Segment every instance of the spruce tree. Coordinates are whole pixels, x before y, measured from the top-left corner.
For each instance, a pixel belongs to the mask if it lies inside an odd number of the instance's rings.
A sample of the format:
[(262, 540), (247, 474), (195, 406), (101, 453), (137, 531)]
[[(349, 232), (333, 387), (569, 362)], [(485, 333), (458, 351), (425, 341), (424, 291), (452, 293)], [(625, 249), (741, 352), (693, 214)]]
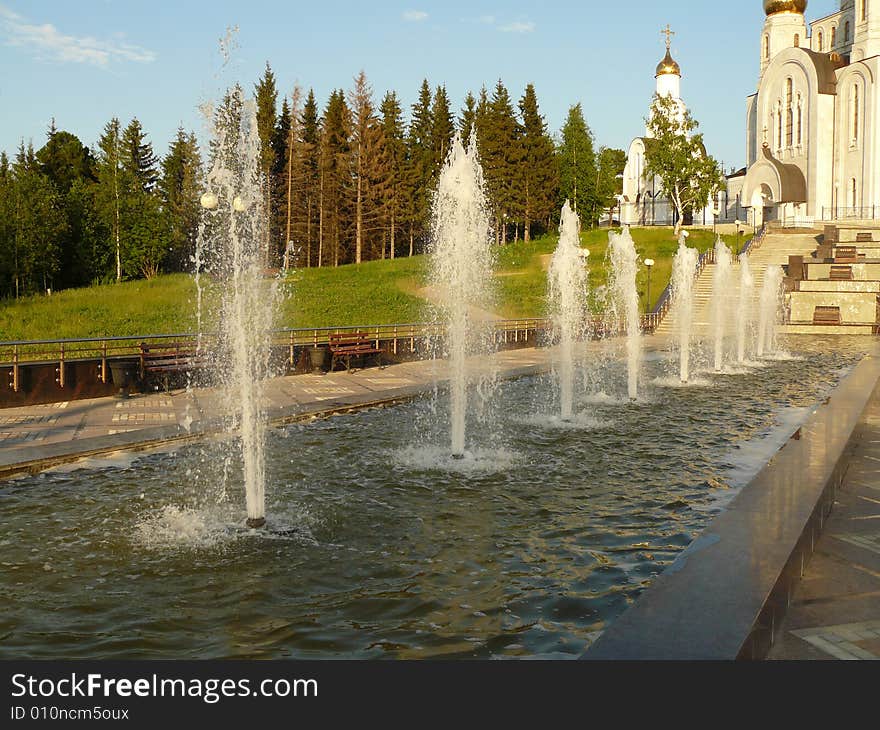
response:
[(105, 127), (103, 133), (98, 142), (96, 200), (101, 221), (108, 236), (107, 250), (112, 253), (115, 271), (115, 280), (120, 283), (123, 279), (121, 233), (121, 204), (123, 183), (121, 126), (118, 118), (113, 118)]
[(490, 200), (495, 219), (496, 237), (501, 244), (507, 241), (507, 226), (510, 218), (516, 212), (520, 193), (518, 173), (522, 156), (520, 140), (521, 130), (517, 120), (510, 95), (503, 83), (499, 80), (488, 104), (479, 140), (482, 163)]
[(167, 154), (162, 163), (162, 171), (159, 187), (163, 212), (168, 233), (169, 247), (169, 268), (176, 271), (189, 271), (196, 247), (201, 215), (200, 199), (202, 192), (202, 175), (200, 151), (194, 134), (179, 128)]
[(299, 121), (299, 137), (295, 162), (301, 170), (300, 214), (297, 218), (299, 240), (305, 240), (305, 265), (310, 268), (314, 259), (313, 252), (317, 253), (318, 215), (320, 192), (320, 161), (321, 150), (320, 123), (318, 107), (313, 90), (309, 90)]
[(596, 159), (592, 134), (584, 118), (581, 104), (576, 104), (570, 108), (567, 119), (562, 129), (560, 142), (557, 149), (560, 179), (560, 205), (567, 199), (584, 222), (590, 221), (591, 226), (598, 221), (601, 205), (596, 189), (597, 179)]
[(466, 146), (470, 145), (471, 136), (474, 131), (476, 118), (477, 102), (472, 92), (468, 92), (462, 109), (459, 118), (458, 127), (462, 142)]
[(287, 250), (290, 242), (288, 219), (292, 217), (292, 207), (295, 203), (293, 165), (293, 156), (295, 145), (293, 125), (293, 117), (286, 95), (282, 103), (282, 108), (273, 132), (271, 145), (273, 154), (272, 158), (273, 162), (270, 180), (272, 195), (273, 208), (270, 212), (270, 235), (275, 255), (281, 254), (286, 268), (289, 263)]
[(407, 195), (406, 178), (406, 162), (407, 151), (402, 107), (395, 92), (391, 91), (384, 96), (381, 106), (382, 129), (387, 150), (389, 170), (387, 198), (388, 232), (389, 254), (391, 259), (396, 258), (397, 232), (405, 216)]
[(338, 90), (331, 94), (322, 119), (320, 177), (319, 265), (323, 265), (325, 252), (332, 251), (333, 266), (338, 266), (345, 256), (344, 248), (346, 235), (346, 190), (350, 182), (351, 132), (351, 113), (346, 103), (344, 91)]
[(455, 124), (448, 97), (445, 87), (441, 85), (436, 88), (431, 109), (431, 145), (433, 153), (432, 158), (432, 178), (436, 177), (437, 173), (445, 160), (455, 132)]
[[(278, 94), (274, 73), (267, 61), (262, 79), (255, 85), (255, 92), (257, 127), (260, 143), (260, 160), (261, 178), (260, 183), (265, 214), (270, 221), (274, 209), (272, 195), (272, 172), (275, 165), (275, 152), (272, 145), (277, 119), (277, 100)], [(266, 240), (264, 244), (267, 266), (275, 262), (270, 239), (272, 225), (266, 227)]]
[(518, 177), (521, 182), (520, 213), (523, 222), (524, 238), (526, 242), (531, 241), (531, 229), (534, 222), (547, 220), (555, 204), (558, 184), (558, 169), (553, 142), (548, 133), (546, 123), (539, 110), (537, 96), (533, 85), (529, 83), (518, 105), (522, 116), (522, 136), (521, 140), (522, 156), (520, 163), (521, 171)]
[(431, 193), (433, 186), (434, 168), (432, 96), (428, 81), (424, 80), (421, 86), (417, 102), (413, 105), (407, 141), (408, 153), (408, 186), (412, 194), (407, 217), (408, 221), (410, 245), (410, 256), (414, 251), (415, 239), (421, 239), (426, 232), (432, 198)]

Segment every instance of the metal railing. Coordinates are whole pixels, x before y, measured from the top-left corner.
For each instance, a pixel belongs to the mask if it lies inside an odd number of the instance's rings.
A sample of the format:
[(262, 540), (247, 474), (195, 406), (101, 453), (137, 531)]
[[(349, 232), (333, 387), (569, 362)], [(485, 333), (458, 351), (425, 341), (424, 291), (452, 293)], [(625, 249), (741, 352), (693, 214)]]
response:
[(832, 221), (849, 219), (852, 220), (876, 220), (880, 214), (880, 206), (874, 205), (869, 206), (845, 207), (832, 206), (828, 207), (823, 206), (822, 211), (821, 220), (830, 222)]
[[(176, 333), (172, 334), (90, 338), (0, 342), (0, 368), (9, 369), (9, 388), (18, 393), (22, 384), (21, 371), (24, 366), (54, 364), (59, 387), (65, 387), (67, 369), (71, 363), (82, 361), (99, 361), (98, 378), (104, 384), (110, 382), (109, 362), (116, 360), (140, 358), (144, 348), (157, 348), (186, 345), (187, 349), (196, 349), (209, 353), (216, 349), (218, 337), (213, 333)], [(419, 345), (433, 339), (440, 340), (445, 334), (445, 326), (435, 323), (399, 323), (397, 324), (314, 328), (280, 329), (273, 332), (270, 345), (274, 351), (285, 350), (288, 367), (296, 368), (296, 355), (304, 348), (328, 346), (332, 335), (356, 333), (369, 337), (378, 347), (386, 346), (393, 355), (416, 353)], [(495, 344), (499, 346), (524, 344), (541, 340), (546, 343), (552, 341), (553, 321), (547, 318), (524, 318), (494, 321), (490, 323)], [(620, 333), (618, 322), (599, 316), (591, 319), (589, 325), (591, 336), (597, 338), (613, 337)], [(641, 317), (641, 328), (646, 333), (653, 333), (661, 320), (654, 312)]]

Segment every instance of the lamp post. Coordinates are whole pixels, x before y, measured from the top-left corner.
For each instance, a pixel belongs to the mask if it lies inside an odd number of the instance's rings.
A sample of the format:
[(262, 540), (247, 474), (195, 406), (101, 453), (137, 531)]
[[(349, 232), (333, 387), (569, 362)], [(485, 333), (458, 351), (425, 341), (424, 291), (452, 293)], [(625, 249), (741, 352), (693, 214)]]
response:
[(740, 241), (740, 237), (742, 234), (741, 228), (743, 222), (736, 218), (735, 223), (737, 235), (736, 241), (737, 249), (736, 255), (738, 255), (741, 248)]
[(646, 308), (646, 314), (650, 313), (651, 307), (651, 275), (652, 269), (655, 263), (654, 259), (645, 259), (644, 264), (647, 269), (647, 285)]
[(717, 235), (717, 219), (720, 212), (717, 202), (712, 212), (713, 214), (713, 235)]

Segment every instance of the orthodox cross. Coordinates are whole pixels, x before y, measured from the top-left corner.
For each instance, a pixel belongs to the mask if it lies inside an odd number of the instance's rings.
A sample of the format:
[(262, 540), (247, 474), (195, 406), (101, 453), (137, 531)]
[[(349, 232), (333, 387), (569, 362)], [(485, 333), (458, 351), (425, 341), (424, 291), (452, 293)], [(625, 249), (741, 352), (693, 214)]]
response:
[(763, 128), (763, 146), (766, 147), (768, 146), (768, 127), (765, 125)]
[(671, 30), (671, 25), (667, 24), (666, 28), (661, 31), (661, 35), (665, 35), (666, 39), (666, 43), (667, 51), (671, 49), (672, 38), (676, 33)]

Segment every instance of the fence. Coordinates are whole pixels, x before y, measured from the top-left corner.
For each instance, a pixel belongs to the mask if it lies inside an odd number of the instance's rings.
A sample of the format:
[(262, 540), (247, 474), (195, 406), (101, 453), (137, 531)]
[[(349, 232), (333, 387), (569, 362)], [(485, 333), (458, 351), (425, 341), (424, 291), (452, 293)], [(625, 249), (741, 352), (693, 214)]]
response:
[(823, 206), (821, 220), (824, 222), (830, 222), (838, 220), (876, 220), (880, 214), (880, 206), (872, 205), (873, 206), (849, 207), (843, 207), (837, 206), (827, 207)]

